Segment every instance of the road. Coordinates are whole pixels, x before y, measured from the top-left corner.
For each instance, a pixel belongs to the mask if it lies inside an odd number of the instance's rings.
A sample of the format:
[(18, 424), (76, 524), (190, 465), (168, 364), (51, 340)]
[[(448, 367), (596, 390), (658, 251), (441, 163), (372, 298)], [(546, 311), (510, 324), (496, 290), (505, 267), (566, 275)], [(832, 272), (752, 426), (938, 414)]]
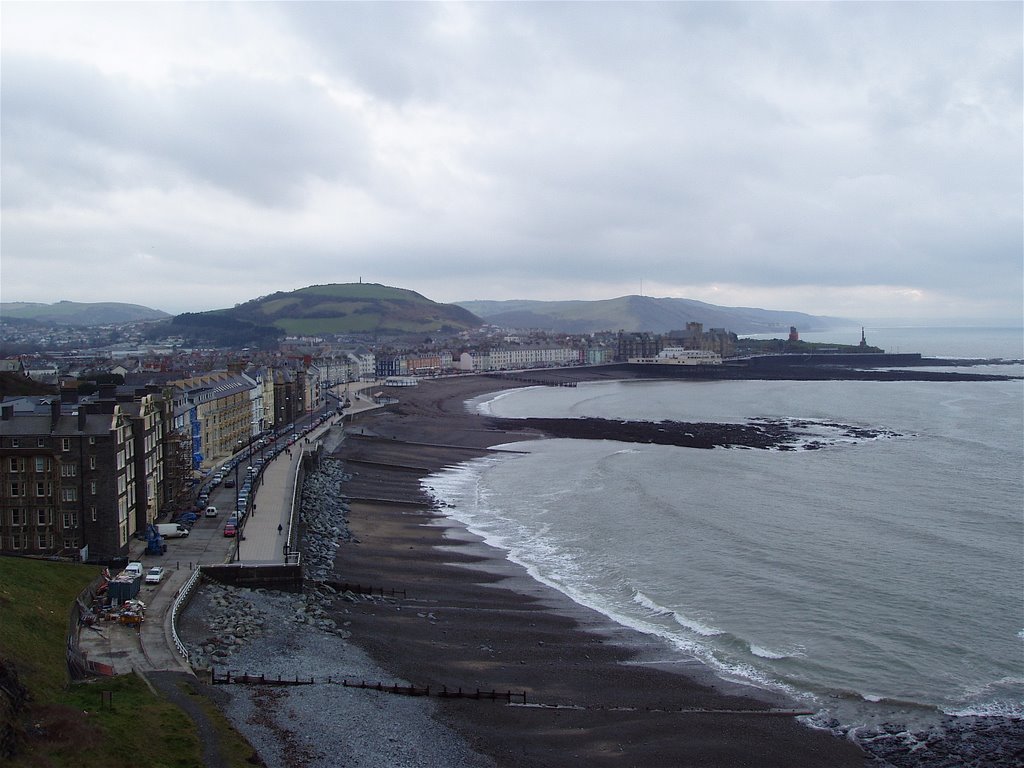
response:
[[(146, 606), (145, 619), (137, 630), (113, 622), (96, 624), (94, 628), (81, 628), (80, 649), (93, 661), (109, 665), (117, 675), (137, 671), (193, 671), (174, 646), (171, 622), (174, 599), (199, 565), (240, 561), (246, 563), (283, 562), (283, 545), (287, 537), (296, 470), (302, 450), (314, 450), (317, 442), (328, 429), (340, 427), (341, 417), (330, 418), (304, 436), (301, 431), (310, 420), (308, 416), (296, 422), (296, 429), (302, 437), (286, 451), (269, 461), (252, 495), (254, 512), (244, 523), (240, 540), (223, 536), (223, 524), (235, 505), (237, 488), (217, 487), (210, 495), (209, 504), (218, 508), (217, 518), (200, 517), (186, 538), (165, 539), (168, 551), (160, 556), (145, 554), (146, 542), (133, 539), (130, 543), (130, 559), (142, 562), (145, 569), (158, 565), (166, 570), (166, 578), (158, 585), (143, 585), (138, 597)], [(378, 407), (370, 398), (354, 397), (346, 416)], [(370, 389), (380, 385), (374, 382), (360, 385), (360, 389)], [(247, 470), (242, 466), (239, 482)]]

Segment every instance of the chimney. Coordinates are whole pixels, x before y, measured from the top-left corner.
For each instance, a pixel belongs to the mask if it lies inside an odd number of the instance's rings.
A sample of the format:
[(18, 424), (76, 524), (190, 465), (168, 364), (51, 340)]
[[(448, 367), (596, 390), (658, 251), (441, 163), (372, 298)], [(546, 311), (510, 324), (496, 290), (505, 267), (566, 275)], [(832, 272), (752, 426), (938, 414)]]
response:
[(84, 406), (80, 407), (77, 413), (77, 427), (79, 432), (85, 432), (87, 424), (87, 412)]
[(61, 383), (60, 390), (60, 394), (61, 402), (71, 404), (78, 403), (78, 394), (77, 381), (73, 380), (66, 380)]
[(50, 407), (51, 425), (51, 429), (55, 427), (61, 415), (61, 401), (58, 399), (54, 399), (49, 401)]

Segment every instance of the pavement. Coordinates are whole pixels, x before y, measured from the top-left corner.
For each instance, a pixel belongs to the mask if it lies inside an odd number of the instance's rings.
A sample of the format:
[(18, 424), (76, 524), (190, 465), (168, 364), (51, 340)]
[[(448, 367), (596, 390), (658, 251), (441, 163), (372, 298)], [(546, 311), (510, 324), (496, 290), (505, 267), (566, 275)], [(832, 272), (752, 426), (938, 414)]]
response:
[[(80, 629), (80, 647), (90, 660), (110, 666), (115, 674), (161, 671), (193, 672), (177, 650), (173, 640), (172, 611), (174, 600), (200, 565), (236, 562), (251, 564), (284, 562), (284, 545), (288, 538), (296, 474), (302, 451), (314, 450), (329, 428), (342, 428), (342, 417), (337, 416), (324, 422), (290, 446), (290, 454), (283, 451), (266, 465), (260, 481), (252, 491), (252, 512), (245, 521), (238, 537), (223, 536), (223, 525), (235, 505), (235, 489), (217, 487), (210, 495), (209, 505), (218, 507), (217, 518), (200, 517), (186, 538), (164, 539), (168, 549), (164, 555), (145, 555), (146, 541), (130, 541), (130, 560), (142, 562), (144, 569), (159, 565), (165, 569), (165, 577), (159, 585), (143, 584), (137, 599), (146, 604), (145, 619), (137, 629), (109, 621)], [(350, 391), (351, 405), (344, 418), (378, 407), (371, 399)], [(360, 389), (370, 389), (380, 385), (376, 382), (361, 385)]]

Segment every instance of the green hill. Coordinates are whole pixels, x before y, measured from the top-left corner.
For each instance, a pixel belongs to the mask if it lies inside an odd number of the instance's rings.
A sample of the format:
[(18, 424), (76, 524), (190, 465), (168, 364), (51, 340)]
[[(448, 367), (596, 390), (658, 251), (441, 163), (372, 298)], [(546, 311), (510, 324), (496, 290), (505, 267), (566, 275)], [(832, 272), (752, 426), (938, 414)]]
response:
[(487, 323), (514, 328), (533, 328), (566, 333), (585, 333), (601, 331), (662, 332), (685, 329), (687, 322), (700, 322), (707, 328), (723, 328), (739, 334), (785, 332), (792, 325), (804, 331), (823, 330), (839, 326), (852, 325), (850, 321), (795, 312), (718, 306), (694, 300), (677, 298), (660, 298), (632, 295), (605, 300), (589, 301), (531, 301), (527, 300), (458, 302), (460, 306), (483, 318)]
[(62, 301), (51, 304), (24, 302), (0, 302), (0, 320), (28, 320), (42, 323), (78, 326), (92, 326), (123, 323), (146, 320), (157, 320), (171, 317), (168, 313), (139, 305), (114, 302), (87, 303), (67, 301)]
[(240, 336), (247, 334), (264, 339), (286, 335), (366, 334), (395, 335), (434, 333), (455, 333), (481, 325), (480, 319), (461, 307), (434, 302), (413, 291), (371, 283), (350, 283), (312, 286), (289, 292), (279, 292), (252, 300), (228, 309), (178, 316), (173, 322), (175, 332), (187, 334), (191, 332), (214, 333), (219, 329), (231, 337), (232, 343), (238, 343)]

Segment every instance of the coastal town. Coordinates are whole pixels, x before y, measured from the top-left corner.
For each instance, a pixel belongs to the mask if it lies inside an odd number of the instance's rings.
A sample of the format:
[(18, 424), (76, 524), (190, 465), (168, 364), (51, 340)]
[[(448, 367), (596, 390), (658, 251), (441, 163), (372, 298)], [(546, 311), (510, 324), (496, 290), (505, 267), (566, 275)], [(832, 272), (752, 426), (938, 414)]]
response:
[[(570, 335), (487, 327), (436, 340), (354, 337), (290, 337), (274, 349), (189, 346), (179, 337), (152, 342), (134, 325), (5, 338), (0, 409), (0, 555), (41, 562), (93, 565), (97, 575), (75, 601), (66, 647), (68, 668), (77, 680), (138, 673), (161, 695), (175, 701), (177, 685), (212, 698), (210, 687), (240, 689), (221, 705), (264, 762), (292, 766), (278, 738), (285, 738), (306, 765), (330, 765), (331, 750), (352, 750), (388, 765), (437, 764), (492, 766), (495, 755), (512, 754), (522, 732), (535, 734), (525, 764), (555, 765), (566, 749), (592, 749), (592, 735), (613, 727), (632, 741), (671, 731), (676, 736), (657, 749), (674, 766), (710, 719), (743, 729), (741, 752), (756, 751), (767, 765), (803, 765), (860, 766), (864, 755), (854, 743), (799, 725), (797, 718), (813, 714), (783, 697), (679, 678), (673, 672), (629, 665), (636, 651), (606, 640), (619, 631), (559, 595), (544, 597), (553, 610), (534, 614), (528, 629), (518, 624), (535, 588), (519, 573), (446, 526), (420, 484), (431, 471), (492, 452), (494, 443), (548, 436), (698, 447), (790, 448), (796, 436), (783, 422), (741, 425), (484, 418), (464, 412), (466, 399), (508, 388), (650, 378), (864, 379), (985, 380), (980, 374), (929, 371), (918, 354), (889, 355), (867, 344), (806, 345), (794, 327), (782, 338), (755, 342), (693, 321), (680, 331)], [(381, 708), (367, 694), (507, 703), (504, 709), (477, 707), (441, 718), (429, 703), (403, 714), (416, 757), (364, 724)], [(261, 686), (282, 685), (282, 675), (293, 675), (303, 721), (320, 723), (317, 747), (271, 710), (252, 725)], [(458, 572), (464, 558), (504, 573), (501, 592)], [(543, 736), (536, 714), (556, 710), (577, 737)], [(740, 764), (721, 740), (701, 753), (723, 765)], [(458, 731), (468, 725), (489, 739), (483, 755), (471, 749)], [(471, 675), (456, 675), (437, 647), (455, 647)], [(883, 432), (832, 424), (848, 439), (878, 439)], [(205, 740), (203, 764), (226, 766), (216, 741)], [(872, 745), (876, 755), (902, 751), (898, 738), (879, 737)], [(203, 715), (192, 714), (200, 733), (209, 727)], [(440, 608), (488, 605), (482, 612)], [(333, 727), (342, 721), (360, 724), (347, 731)], [(918, 370), (893, 372), (896, 362)], [(531, 663), (519, 659), (530, 645)]]

